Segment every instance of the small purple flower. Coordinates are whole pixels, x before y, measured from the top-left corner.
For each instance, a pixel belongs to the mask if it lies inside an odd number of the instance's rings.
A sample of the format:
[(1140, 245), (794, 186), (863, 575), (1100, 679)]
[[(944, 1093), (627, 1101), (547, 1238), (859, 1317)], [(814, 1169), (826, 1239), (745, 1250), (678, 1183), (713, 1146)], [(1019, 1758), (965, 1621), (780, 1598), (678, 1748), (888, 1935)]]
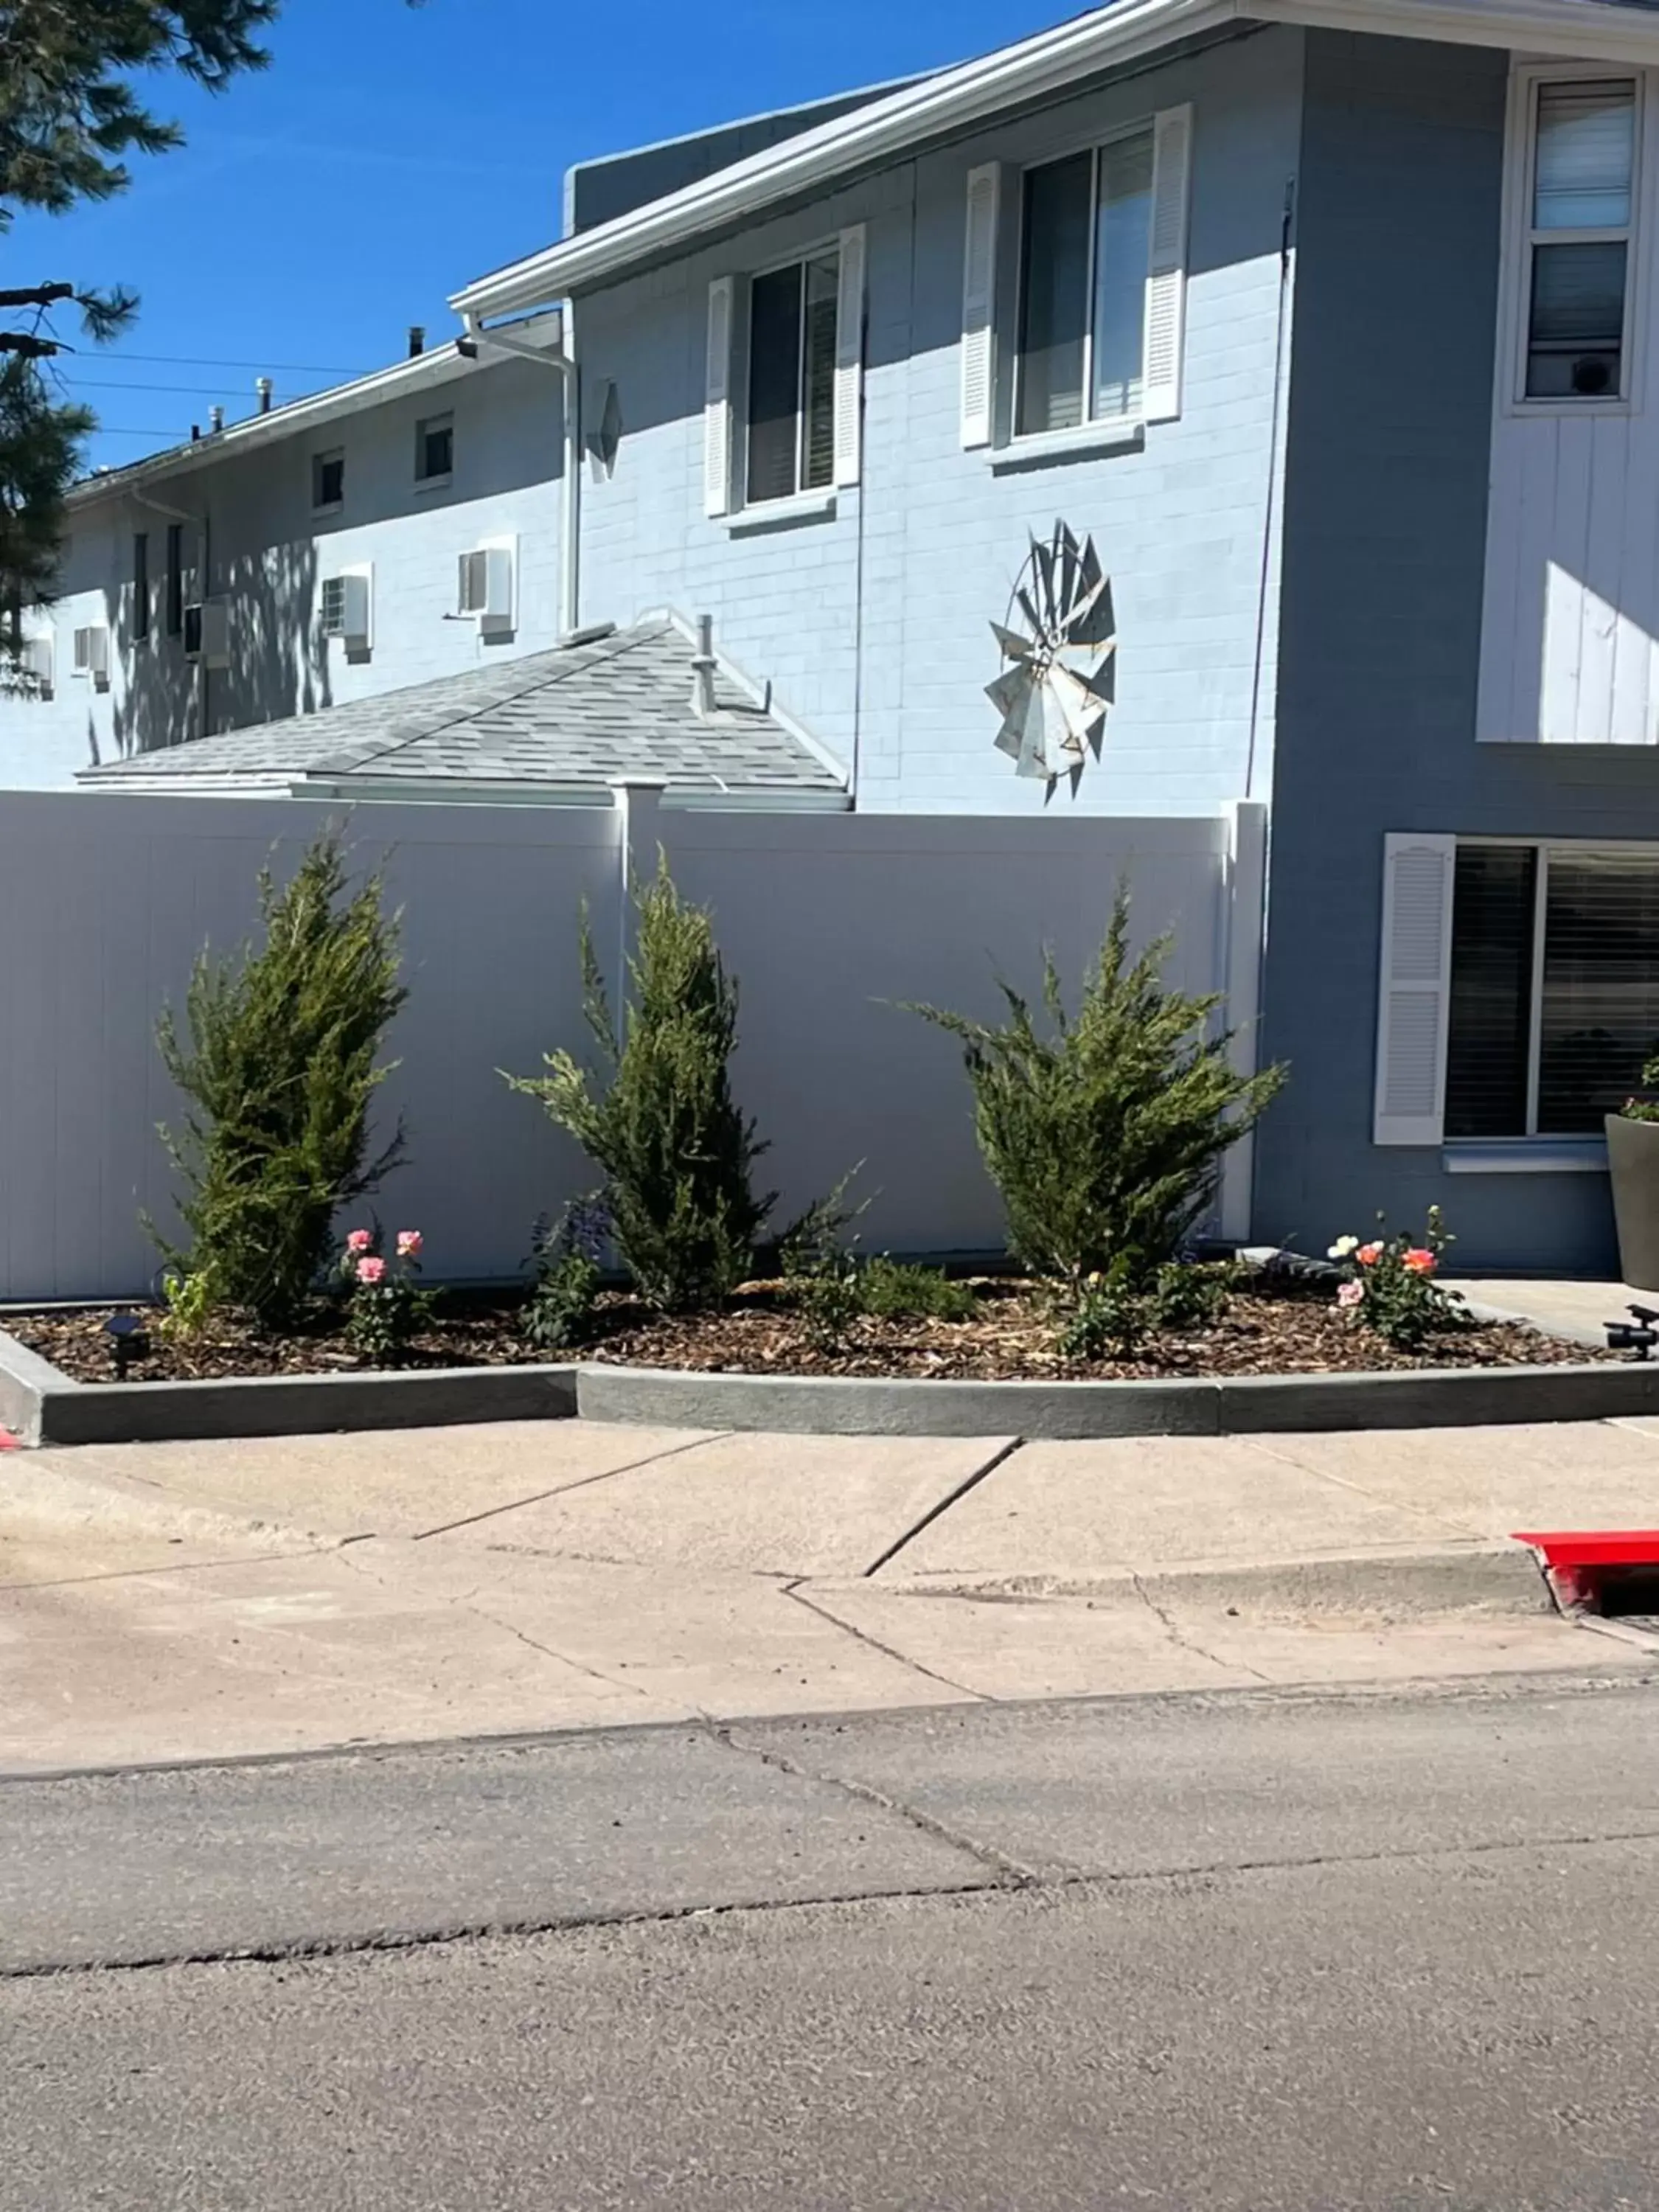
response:
[(567, 1207), (559, 1237), (565, 1249), (597, 1266), (601, 1262), (611, 1233), (611, 1217), (609, 1206), (601, 1196), (589, 1196), (572, 1201)]

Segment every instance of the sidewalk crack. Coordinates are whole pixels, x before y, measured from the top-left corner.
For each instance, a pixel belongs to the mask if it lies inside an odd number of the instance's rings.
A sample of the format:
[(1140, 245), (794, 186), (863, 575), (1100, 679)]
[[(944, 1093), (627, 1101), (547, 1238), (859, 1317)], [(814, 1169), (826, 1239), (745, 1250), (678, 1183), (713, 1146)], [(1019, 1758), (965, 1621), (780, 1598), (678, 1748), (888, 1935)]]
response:
[(992, 1704), (997, 1700), (942, 1674), (837, 1615), (805, 1594), (805, 1578), (783, 1584), (782, 1594), (857, 1642), (903, 1665), (907, 1668), (979, 1702)]
[(719, 1432), (645, 1455), (641, 1458), (533, 1493), (431, 1528), (418, 1530), (410, 1540), (419, 1542), (479, 1523), (555, 1497), (567, 1496), (577, 1491), (701, 1448), (708, 1443), (726, 1440), (731, 1432)]
[(1154, 1599), (1140, 1575), (1131, 1569), (1128, 1578), (1138, 1596), (1161, 1625), (1172, 1644), (1177, 1648), (1203, 1658), (1225, 1674), (1237, 1670), (1246, 1674), (1259, 1683), (1273, 1687), (1272, 1679), (1242, 1660), (1224, 1661), (1183, 1632), (1168, 1611)]
[(1024, 1438), (1017, 1436), (1001, 1445), (944, 1497), (927, 1510), (875, 1559), (863, 1572), (864, 1578), (872, 1577), (891, 1561), (921, 1534), (955, 1506), (975, 1487), (1024, 1447)]

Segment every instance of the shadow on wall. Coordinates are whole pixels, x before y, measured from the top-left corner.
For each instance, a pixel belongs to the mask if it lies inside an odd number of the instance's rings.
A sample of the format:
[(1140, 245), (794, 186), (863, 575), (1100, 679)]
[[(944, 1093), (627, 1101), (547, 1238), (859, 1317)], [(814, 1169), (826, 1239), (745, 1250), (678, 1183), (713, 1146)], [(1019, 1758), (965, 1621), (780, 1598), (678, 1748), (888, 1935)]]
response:
[[(213, 596), (228, 602), (229, 666), (199, 669), (185, 658), (183, 637), (167, 634), (164, 591), (155, 592), (149, 636), (134, 638), (131, 592), (120, 586), (106, 589), (106, 604), (114, 671), (113, 758), (126, 759), (185, 742), (194, 736), (313, 713), (332, 703), (326, 643), (319, 629), (317, 603), (318, 557), (314, 544), (306, 538), (234, 559), (213, 574)], [(195, 599), (198, 572), (186, 575), (185, 600)], [(88, 726), (92, 764), (100, 764), (97, 737)]]

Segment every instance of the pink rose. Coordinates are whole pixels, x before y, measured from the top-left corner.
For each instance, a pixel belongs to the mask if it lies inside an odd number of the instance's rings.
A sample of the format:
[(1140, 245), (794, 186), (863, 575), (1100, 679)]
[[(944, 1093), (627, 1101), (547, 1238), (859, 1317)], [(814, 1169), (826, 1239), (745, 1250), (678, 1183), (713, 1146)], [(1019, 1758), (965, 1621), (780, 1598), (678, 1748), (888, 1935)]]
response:
[(1352, 1308), (1360, 1304), (1364, 1297), (1364, 1286), (1358, 1281), (1349, 1280), (1340, 1285), (1336, 1294), (1336, 1301), (1339, 1306), (1344, 1308)]
[(414, 1230), (406, 1230), (398, 1233), (397, 1250), (399, 1256), (407, 1259), (417, 1258), (422, 1249), (422, 1237), (420, 1231)]
[(384, 1279), (386, 1270), (386, 1263), (383, 1257), (369, 1255), (358, 1258), (356, 1268), (357, 1279), (362, 1283), (371, 1285), (379, 1284)]
[(356, 1229), (349, 1233), (346, 1241), (347, 1249), (353, 1254), (359, 1255), (368, 1251), (373, 1243), (373, 1233), (366, 1229)]
[(1435, 1255), (1425, 1248), (1417, 1248), (1407, 1250), (1403, 1256), (1402, 1264), (1406, 1269), (1419, 1275), (1426, 1275), (1434, 1272), (1437, 1263)]
[(1373, 1242), (1361, 1246), (1355, 1255), (1360, 1265), (1367, 1267), (1374, 1265), (1381, 1258), (1384, 1248), (1380, 1242)]

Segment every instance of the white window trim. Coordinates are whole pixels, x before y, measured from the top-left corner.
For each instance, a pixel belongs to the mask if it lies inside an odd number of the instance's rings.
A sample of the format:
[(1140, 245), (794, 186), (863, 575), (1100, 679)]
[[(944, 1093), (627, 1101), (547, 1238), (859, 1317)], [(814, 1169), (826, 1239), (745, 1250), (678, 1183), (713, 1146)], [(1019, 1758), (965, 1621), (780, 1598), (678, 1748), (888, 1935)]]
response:
[(1147, 423), (1142, 416), (1102, 418), (1070, 429), (1024, 434), (1003, 446), (990, 448), (990, 466), (994, 473), (1010, 472), (1049, 461), (1144, 449)]
[[(1619, 417), (1641, 411), (1643, 335), (1646, 325), (1643, 240), (1654, 235), (1654, 177), (1646, 150), (1653, 135), (1654, 77), (1651, 72), (1610, 63), (1515, 63), (1511, 69), (1507, 118), (1502, 222), (1505, 252), (1501, 256), (1497, 406), (1500, 413), (1520, 419)], [(1532, 213), (1537, 94), (1540, 84), (1629, 80), (1636, 86), (1632, 204), (1620, 362), (1623, 392), (1618, 397), (1528, 398), (1526, 386), (1533, 238)]]
[[(1018, 429), (1024, 360), (1021, 346), (1026, 250), (1026, 199), (1030, 178), (1035, 173), (1088, 152), (1091, 158), (1090, 314), (1085, 335), (1082, 398), (1085, 410), (1091, 402), (1093, 389), (1095, 252), (1097, 244), (1100, 157), (1105, 147), (1143, 134), (1152, 141), (1156, 163), (1157, 115), (1150, 113), (1110, 130), (1091, 132), (1074, 143), (1062, 143), (1016, 170), (1017, 191), (1012, 197), (1017, 226), (1012, 304), (1006, 441), (991, 448), (994, 465), (1016, 453), (1096, 449), (1103, 432), (1139, 434), (1146, 428), (1144, 411), (1124, 415), (1085, 416), (1079, 425), (1060, 431), (1020, 433)], [(1148, 276), (1151, 272), (1151, 214), (1149, 210)]]
[(836, 258), (838, 310), (837, 349), (839, 352), (839, 301), (842, 234), (837, 231), (739, 272), (735, 281), (742, 294), (734, 299), (728, 398), (732, 447), (733, 505), (724, 515), (714, 519), (723, 523), (729, 535), (763, 528), (768, 523), (834, 517), (838, 488), (833, 481), (827, 486), (800, 488), (785, 498), (751, 501), (748, 489), (749, 414), (752, 327), (748, 298), (756, 281), (798, 266), (802, 272), (795, 472), (798, 488), (804, 466), (806, 416), (805, 403), (805, 268), (812, 260)]

